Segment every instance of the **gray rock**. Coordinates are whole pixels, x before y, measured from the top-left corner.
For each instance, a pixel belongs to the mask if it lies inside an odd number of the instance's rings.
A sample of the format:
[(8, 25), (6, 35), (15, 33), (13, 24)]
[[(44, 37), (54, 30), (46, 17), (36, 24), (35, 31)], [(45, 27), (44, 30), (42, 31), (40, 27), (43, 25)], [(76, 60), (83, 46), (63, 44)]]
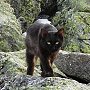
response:
[(79, 82), (85, 82), (90, 83), (90, 54), (86, 54), (82, 53), (72, 52), (60, 51), (59, 55), (56, 61), (55, 60), (55, 64), (58, 68), (60, 70), (65, 74), (75, 79), (80, 80), (82, 80)]
[(15, 51), (20, 50), (24, 48), (24, 40), (22, 36), (22, 31), (19, 23), (18, 20), (17, 20), (15, 15), (13, 15), (13, 10), (9, 4), (2, 1), (0, 1), (0, 51), (8, 52), (9, 51)]
[[(64, 78), (58, 77), (50, 77), (42, 78), (40, 75), (40, 69), (35, 67), (35, 69), (34, 76), (30, 76), (26, 75), (26, 70), (25, 55), (25, 50), (20, 50), (22, 51), (14, 52), (10, 52), (4, 53), (6, 52), (0, 52), (0, 90), (90, 90), (90, 85), (88, 84), (83, 84), (71, 79)], [(54, 72), (56, 70), (55, 68)], [(65, 53), (64, 54), (67, 56)], [(63, 56), (62, 57), (63, 59)]]
[(8, 76), (9, 77), (5, 76), (1, 78), (0, 79), (0, 89), (3, 90), (8, 90), (6, 89), (11, 90), (90, 90), (90, 86), (85, 84), (78, 83), (77, 81), (72, 80), (63, 78), (63, 79), (59, 77), (49, 77), (45, 78), (34, 76), (19, 75), (10, 75)]
[[(90, 19), (90, 16), (89, 18), (90, 14), (89, 12), (72, 12), (72, 13), (71, 17), (67, 17), (67, 21), (66, 28), (67, 26), (66, 33), (67, 33), (65, 37), (65, 40), (64, 47), (65, 45), (64, 50), (66, 50), (75, 52), (90, 53), (90, 31), (89, 33), (90, 27), (90, 21), (89, 23)], [(68, 13), (70, 13), (69, 11)]]
[(79, 0), (81, 1), (77, 0), (57, 0), (58, 2), (58, 9), (59, 11), (54, 18), (54, 23), (56, 23), (56, 25), (64, 26), (65, 30), (65, 38), (63, 46), (63, 49), (66, 51), (80, 52), (85, 53), (90, 53), (90, 0)]

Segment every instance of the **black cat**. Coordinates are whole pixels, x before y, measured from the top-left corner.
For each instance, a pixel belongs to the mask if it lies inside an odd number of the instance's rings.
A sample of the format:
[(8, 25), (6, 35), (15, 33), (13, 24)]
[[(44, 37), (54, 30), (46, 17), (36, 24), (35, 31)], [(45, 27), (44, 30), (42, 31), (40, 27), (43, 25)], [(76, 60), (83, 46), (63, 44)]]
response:
[(27, 74), (29, 75), (33, 75), (34, 69), (34, 57), (36, 56), (40, 58), (40, 62), (41, 68), (42, 71), (41, 76), (45, 77), (48, 76), (53, 76), (53, 71), (51, 67), (54, 60), (57, 54), (60, 49), (61, 45), (62, 47), (63, 39), (63, 28), (62, 28), (59, 30), (57, 30), (54, 26), (49, 23), (51, 22), (46, 19), (37, 19), (39, 20), (35, 21), (33, 25), (31, 25), (27, 31), (26, 40), (25, 39), (26, 43), (26, 59), (28, 68), (27, 69)]

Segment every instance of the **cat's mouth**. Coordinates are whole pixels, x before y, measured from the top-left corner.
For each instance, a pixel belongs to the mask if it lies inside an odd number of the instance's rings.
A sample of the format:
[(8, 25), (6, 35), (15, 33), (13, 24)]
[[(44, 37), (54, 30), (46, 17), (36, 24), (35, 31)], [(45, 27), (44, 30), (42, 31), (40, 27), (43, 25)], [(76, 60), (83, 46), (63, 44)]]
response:
[(60, 50), (61, 48), (62, 47), (58, 48), (53, 48), (50, 50), (48, 51), (52, 52), (55, 52)]

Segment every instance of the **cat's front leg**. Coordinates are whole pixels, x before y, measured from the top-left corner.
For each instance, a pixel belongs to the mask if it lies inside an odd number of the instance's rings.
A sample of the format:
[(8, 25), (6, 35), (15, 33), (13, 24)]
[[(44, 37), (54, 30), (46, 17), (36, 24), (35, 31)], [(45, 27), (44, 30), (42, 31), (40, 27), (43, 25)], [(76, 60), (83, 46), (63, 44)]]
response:
[(27, 68), (27, 75), (33, 75), (34, 69), (34, 55), (30, 53), (28, 49), (26, 49), (26, 56)]
[(43, 57), (40, 58), (41, 65), (41, 69), (42, 71), (41, 76), (44, 77), (52, 77), (53, 75), (53, 71), (51, 67), (50, 62), (48, 59), (49, 58)]

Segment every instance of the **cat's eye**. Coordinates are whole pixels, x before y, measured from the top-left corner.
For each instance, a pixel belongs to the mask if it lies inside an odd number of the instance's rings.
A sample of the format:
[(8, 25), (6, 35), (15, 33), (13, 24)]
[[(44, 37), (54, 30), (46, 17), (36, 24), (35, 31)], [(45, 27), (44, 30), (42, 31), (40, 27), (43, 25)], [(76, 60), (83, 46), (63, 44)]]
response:
[(46, 43), (49, 45), (52, 43), (48, 42)]
[(58, 42), (55, 43), (56, 45), (60, 43)]

